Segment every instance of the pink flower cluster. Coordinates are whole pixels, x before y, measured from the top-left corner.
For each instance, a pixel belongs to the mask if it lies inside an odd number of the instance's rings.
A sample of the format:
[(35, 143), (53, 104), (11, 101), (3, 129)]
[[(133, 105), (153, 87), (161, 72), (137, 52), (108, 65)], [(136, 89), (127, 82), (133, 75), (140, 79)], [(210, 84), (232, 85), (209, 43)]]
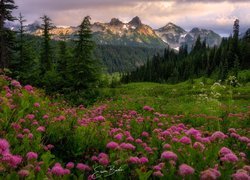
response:
[(70, 170), (68, 169), (64, 169), (61, 165), (60, 163), (57, 163), (52, 167), (51, 172), (52, 174), (58, 176), (63, 176), (69, 174), (70, 174)]
[(128, 160), (129, 163), (134, 164), (144, 164), (149, 162), (148, 158), (146, 157), (140, 157), (142, 158), (134, 157), (130, 157)]
[(121, 143), (120, 146), (121, 149), (128, 150), (134, 150), (137, 148), (135, 146), (129, 143)]
[[(87, 165), (82, 163), (78, 163), (76, 166), (77, 169), (81, 171), (91, 171), (91, 168)], [(69, 163), (68, 166), (70, 166)]]
[(176, 154), (170, 151), (164, 151), (161, 155), (161, 159), (172, 160), (176, 161), (178, 158)]
[(118, 149), (119, 148), (119, 144), (115, 142), (111, 141), (113, 142), (110, 142), (105, 146), (109, 149)]
[(30, 85), (26, 85), (25, 84), (24, 89), (29, 92), (33, 92), (33, 87)]
[(229, 149), (225, 147), (223, 147), (219, 152), (221, 161), (228, 162), (229, 162), (233, 163), (238, 161), (238, 157)]
[(38, 158), (38, 154), (34, 152), (28, 152), (26, 156), (28, 160), (30, 160), (37, 159)]
[(201, 172), (200, 179), (203, 180), (209, 180), (207, 179), (211, 180), (215, 180), (218, 179), (221, 175), (221, 174), (218, 170), (210, 168), (206, 170)]
[(18, 155), (12, 155), (10, 152), (9, 148), (10, 146), (8, 141), (4, 139), (0, 139), (0, 162), (6, 163), (9, 166), (13, 168), (16, 168), (22, 161), (22, 157)]
[(187, 164), (183, 164), (179, 166), (179, 174), (184, 177), (185, 176), (190, 175), (194, 173), (194, 169), (190, 166), (187, 165)]
[(145, 106), (142, 108), (146, 111), (154, 111), (154, 108), (153, 108), (149, 106)]

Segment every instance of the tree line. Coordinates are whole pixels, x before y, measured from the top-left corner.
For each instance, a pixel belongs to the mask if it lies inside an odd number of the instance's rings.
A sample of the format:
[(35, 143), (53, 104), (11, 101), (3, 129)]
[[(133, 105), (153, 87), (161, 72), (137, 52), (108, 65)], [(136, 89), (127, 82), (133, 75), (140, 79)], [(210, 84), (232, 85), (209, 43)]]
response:
[(157, 82), (163, 83), (166, 82), (171, 83), (175, 83), (191, 79), (202, 77), (210, 77), (216, 79), (225, 80), (228, 75), (233, 75), (237, 77), (239, 71), (245, 69), (250, 69), (250, 29), (247, 31), (242, 39), (239, 38), (239, 21), (240, 20), (236, 19), (233, 26), (233, 35), (227, 38), (223, 38), (220, 46), (211, 48), (206, 45), (206, 39), (202, 43), (199, 36), (197, 40), (190, 53), (189, 54), (185, 45), (181, 47), (178, 53), (173, 50), (169, 49), (165, 49), (164, 55), (154, 55), (152, 59), (148, 60), (144, 65), (138, 68), (134, 71), (126, 73), (122, 76), (122, 82), (128, 83), (129, 82), (138, 82), (142, 81)]

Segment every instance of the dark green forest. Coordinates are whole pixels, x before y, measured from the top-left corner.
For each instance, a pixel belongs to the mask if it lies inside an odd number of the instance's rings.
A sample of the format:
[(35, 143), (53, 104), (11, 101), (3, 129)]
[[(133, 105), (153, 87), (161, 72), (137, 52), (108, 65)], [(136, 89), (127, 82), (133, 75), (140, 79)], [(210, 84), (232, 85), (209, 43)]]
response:
[[(250, 67), (250, 35), (249, 30), (247, 31), (242, 39), (239, 39), (239, 20), (235, 20), (233, 28), (233, 35), (228, 38), (223, 38), (221, 45), (218, 47), (206, 47), (206, 41), (201, 42), (200, 38), (198, 38), (195, 44), (190, 53), (188, 53), (187, 46), (181, 47), (179, 53), (173, 52), (175, 51), (169, 49), (165, 49), (164, 54), (160, 55), (158, 54), (154, 55), (152, 59), (148, 60), (146, 64), (136, 69), (135, 71), (126, 73), (122, 78), (122, 81), (126, 83), (131, 82), (140, 82), (144, 81), (148, 82), (175, 83), (197, 78), (202, 77), (208, 77), (219, 80), (225, 80), (230, 74), (237, 77), (240, 70), (249, 69)], [(249, 82), (249, 79), (244, 80)]]

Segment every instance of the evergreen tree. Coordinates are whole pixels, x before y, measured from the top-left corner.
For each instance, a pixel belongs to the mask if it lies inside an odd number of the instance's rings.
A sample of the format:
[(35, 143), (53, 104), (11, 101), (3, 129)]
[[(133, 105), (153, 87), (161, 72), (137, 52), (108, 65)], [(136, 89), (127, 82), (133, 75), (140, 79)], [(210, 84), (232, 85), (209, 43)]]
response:
[(250, 43), (250, 29), (248, 29), (245, 34), (244, 36), (244, 40)]
[(238, 40), (239, 34), (239, 26), (240, 28), (239, 24), (239, 20), (237, 18), (234, 22), (233, 31), (233, 38)]
[(192, 52), (193, 53), (200, 51), (202, 49), (202, 45), (200, 36), (198, 36), (198, 37), (195, 44), (193, 49)]
[(10, 64), (11, 59), (11, 55), (14, 44), (13, 42), (14, 42), (13, 32), (10, 30), (4, 27), (5, 21), (14, 21), (15, 19), (16, 18), (12, 16), (12, 11), (18, 7), (16, 6), (15, 5), (14, 0), (0, 0), (0, 68), (5, 68), (9, 66)]
[(20, 48), (19, 46), (20, 50), (20, 60), (21, 64), (20, 62), (21, 65), (24, 61), (23, 58), (24, 60), (23, 50), (24, 52), (23, 48), (24, 44), (24, 35), (25, 31), (24, 28), (24, 24), (26, 21), (20, 12), (18, 20), (20, 24), (19, 32), (20, 36), (20, 40), (19, 44), (20, 42)]
[(100, 69), (97, 61), (93, 56), (94, 46), (94, 42), (92, 38), (91, 25), (89, 16), (86, 16), (79, 27), (79, 30), (77, 34), (77, 39), (75, 43), (76, 47), (75, 48), (75, 57), (73, 62), (72, 60), (71, 70), (72, 78), (74, 86), (74, 90), (78, 91), (86, 89), (95, 86), (99, 78), (100, 73)]
[(43, 23), (41, 24), (41, 28), (43, 32), (43, 45), (41, 55), (40, 66), (41, 70), (41, 74), (43, 75), (48, 71), (52, 70), (52, 49), (50, 43), (51, 39), (51, 35), (50, 32), (54, 27), (54, 25), (52, 23), (50, 18), (46, 15), (42, 16), (44, 17), (41, 17)]
[(15, 62), (12, 63), (13, 68), (19, 73), (22, 71), (24, 71), (24, 67), (27, 62), (25, 62), (24, 47), (25, 49), (24, 40), (24, 35), (25, 31), (24, 28), (24, 24), (26, 21), (20, 12), (18, 19), (17, 19), (19, 23), (19, 28), (17, 34), (17, 54), (18, 54), (16, 58)]
[(69, 64), (70, 66), (70, 61), (73, 61), (71, 53), (71, 49), (70, 46), (67, 45), (66, 40), (62, 40), (64, 41), (60, 41), (58, 45), (58, 55), (57, 68), (57, 72), (58, 74), (61, 78), (61, 82), (60, 84), (62, 88), (68, 88), (70, 85), (70, 69)]

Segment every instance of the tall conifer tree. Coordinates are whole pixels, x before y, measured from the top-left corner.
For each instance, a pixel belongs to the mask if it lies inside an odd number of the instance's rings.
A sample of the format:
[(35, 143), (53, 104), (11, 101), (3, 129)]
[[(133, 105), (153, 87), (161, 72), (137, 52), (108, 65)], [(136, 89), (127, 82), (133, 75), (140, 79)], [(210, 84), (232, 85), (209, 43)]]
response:
[(92, 38), (91, 25), (89, 16), (86, 16), (79, 27), (78, 33), (77, 34), (77, 38), (75, 52), (75, 57), (73, 61), (73, 65), (71, 66), (71, 70), (74, 83), (74, 89), (78, 91), (81, 90), (89, 88), (94, 86), (99, 78), (100, 70), (97, 60), (93, 57), (94, 46), (94, 42)]
[(16, 19), (13, 15), (12, 17), (12, 11), (18, 7), (16, 6), (15, 5), (14, 0), (0, 0), (0, 68), (5, 68), (9, 66), (10, 65), (12, 49), (13, 49), (13, 40), (14, 42), (13, 32), (10, 30), (4, 27), (5, 22), (8, 21), (13, 21)]

